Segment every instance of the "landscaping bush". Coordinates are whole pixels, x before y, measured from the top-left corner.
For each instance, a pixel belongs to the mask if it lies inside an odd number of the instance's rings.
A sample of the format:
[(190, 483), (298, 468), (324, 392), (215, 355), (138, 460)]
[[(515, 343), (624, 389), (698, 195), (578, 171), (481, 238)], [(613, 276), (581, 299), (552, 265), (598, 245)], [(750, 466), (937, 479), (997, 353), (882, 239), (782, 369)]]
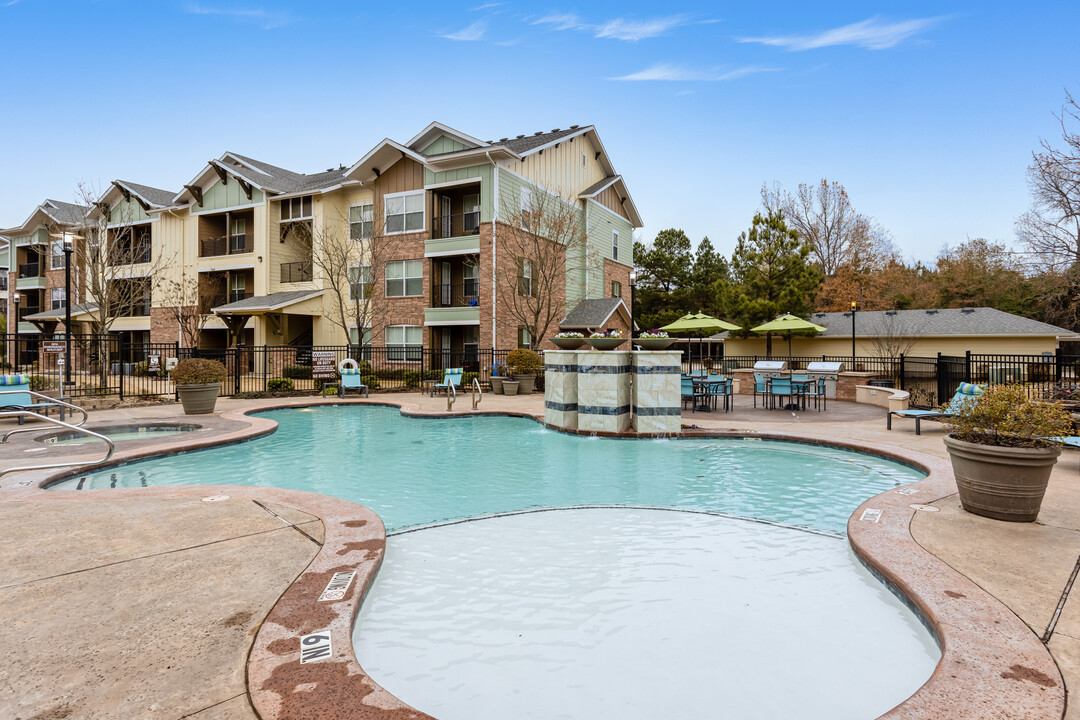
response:
[(379, 379), (374, 375), (361, 375), (361, 383), (367, 386), (370, 390), (379, 389)]
[(267, 381), (266, 387), (267, 391), (292, 391), (294, 388), (293, 380), (289, 378), (272, 378)]
[(283, 367), (283, 377), (287, 379), (312, 379), (312, 371), (310, 366), (298, 365), (292, 365)]
[(948, 429), (960, 440), (972, 443), (1008, 447), (1048, 447), (1056, 444), (1045, 438), (1072, 435), (1072, 418), (1059, 402), (1051, 402), (1030, 399), (1023, 385), (992, 385), (981, 395), (952, 409), (947, 403), (941, 407), (955, 413), (944, 421)]
[(29, 380), (29, 390), (37, 392), (54, 389), (58, 386), (55, 378), (39, 375), (30, 375)]
[(357, 363), (360, 375), (368, 375), (373, 374), (372, 366), (368, 360), (359, 360)]
[(140, 361), (134, 365), (133, 374), (134, 376), (138, 376), (140, 377), (148, 375), (148, 361)]
[(188, 384), (200, 384), (219, 383), (224, 381), (226, 377), (226, 370), (224, 365), (219, 361), (201, 358), (190, 358), (179, 361), (170, 374), (172, 381), (179, 385)]
[(407, 388), (415, 388), (420, 386), (423, 375), (422, 375), (421, 371), (413, 370), (406, 370), (403, 375), (404, 383)]
[(480, 376), (478, 372), (465, 372), (463, 376), (462, 382), (465, 389), (470, 389), (472, 386), (474, 380), (478, 380)]
[(405, 371), (402, 369), (396, 369), (382, 368), (374, 372), (377, 377), (384, 380), (401, 380)]
[(523, 348), (519, 348), (510, 352), (507, 356), (505, 363), (509, 371), (513, 375), (543, 375), (544, 367), (543, 361), (539, 354), (534, 351)]
[(333, 396), (338, 394), (338, 387), (330, 387), (325, 389), (325, 395), (329, 396)]

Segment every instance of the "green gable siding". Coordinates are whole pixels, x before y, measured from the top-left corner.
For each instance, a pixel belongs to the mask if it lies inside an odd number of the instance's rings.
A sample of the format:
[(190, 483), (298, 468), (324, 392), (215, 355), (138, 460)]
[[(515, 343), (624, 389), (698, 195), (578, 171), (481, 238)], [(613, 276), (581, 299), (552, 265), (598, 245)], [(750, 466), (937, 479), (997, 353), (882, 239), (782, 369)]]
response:
[(612, 250), (612, 231), (619, 231), (618, 262), (627, 265), (632, 265), (632, 228), (629, 221), (613, 213), (598, 203), (589, 200), (589, 226), (587, 231), (591, 247), (595, 247), (601, 257), (614, 260)]
[(420, 153), (426, 156), (459, 151), (469, 149), (467, 146), (444, 135), (438, 138)]
[(446, 171), (436, 172), (426, 169), (424, 171), (425, 185), (433, 185), (450, 182), (458, 182), (473, 179), (479, 179), (481, 187), (481, 222), (490, 222), (494, 214), (492, 165), (485, 164)]
[(10, 267), (9, 260), (10, 251), (10, 247), (0, 250), (0, 267)]
[(108, 225), (117, 225), (134, 223), (147, 221), (151, 219), (143, 210), (142, 206), (133, 198), (129, 200), (123, 199), (118, 203), (112, 207), (109, 220)]
[(219, 181), (203, 192), (203, 204), (194, 204), (192, 213), (216, 211), (234, 207), (257, 205), (263, 202), (263, 193), (256, 188), (252, 188), (252, 198), (249, 200), (238, 182), (235, 178), (230, 178), (228, 183), (224, 185)]

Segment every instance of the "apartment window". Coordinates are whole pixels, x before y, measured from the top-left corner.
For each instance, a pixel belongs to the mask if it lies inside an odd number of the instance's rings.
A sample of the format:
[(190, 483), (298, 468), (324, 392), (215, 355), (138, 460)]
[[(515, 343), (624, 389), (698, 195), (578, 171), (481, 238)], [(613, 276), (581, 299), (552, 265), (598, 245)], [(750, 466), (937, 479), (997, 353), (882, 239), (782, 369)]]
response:
[(388, 262), (386, 266), (386, 297), (418, 296), (422, 294), (422, 282), (423, 264), (421, 260), (398, 261)]
[(526, 326), (519, 326), (518, 331), (518, 348), (532, 349), (532, 336), (529, 330)]
[(466, 235), (477, 233), (479, 229), (480, 215), (480, 196), (476, 194), (463, 195), (463, 228)]
[(520, 188), (520, 205), (521, 227), (526, 230), (530, 230), (532, 225), (531, 218), (533, 209), (532, 198), (532, 192), (531, 188), (525, 187)]
[(617, 281), (611, 281), (611, 298), (621, 298), (621, 283)]
[(373, 204), (369, 203), (349, 207), (349, 225), (350, 239), (354, 241), (359, 241), (369, 239), (373, 236)]
[(518, 286), (519, 295), (525, 297), (532, 297), (532, 283), (533, 269), (531, 260), (522, 258), (519, 258), (517, 262)]
[(583, 150), (581, 153), (581, 167), (584, 168), (586, 167), (586, 154)]
[(51, 269), (63, 269), (65, 266), (66, 257), (63, 251), (63, 239), (54, 239), (51, 243), (51, 256), (50, 265)]
[(371, 344), (372, 334), (370, 328), (365, 328), (363, 334), (362, 341), (358, 336), (358, 329), (354, 327), (349, 328), (350, 345), (360, 345), (360, 354), (358, 359), (371, 360)]
[(280, 203), (280, 219), (284, 222), (312, 219), (313, 215), (313, 203), (311, 195), (282, 200)]
[(400, 193), (384, 196), (384, 212), (386, 232), (391, 233), (416, 232), (424, 229), (424, 191), (413, 191), (415, 192)]
[(418, 361), (422, 359), (422, 326), (399, 325), (386, 327), (387, 360), (397, 360)]
[(619, 257), (619, 235), (618, 231), (614, 230), (612, 232), (612, 252), (611, 256), (612, 260), (618, 261)]
[(235, 302), (246, 298), (246, 277), (241, 274), (234, 274), (230, 276), (229, 285), (229, 302)]
[(477, 264), (467, 263), (463, 267), (463, 295), (466, 297), (477, 297), (479, 293), (478, 282), (479, 269)]
[(245, 251), (246, 245), (246, 219), (242, 218), (232, 219), (229, 243), (230, 243), (230, 253), (240, 253)]
[(365, 301), (371, 299), (371, 266), (367, 264), (353, 264), (349, 266), (349, 297), (350, 301)]
[(54, 288), (50, 290), (51, 308), (53, 311), (65, 307), (66, 303), (66, 288)]
[(477, 362), (478, 358), (479, 334), (479, 327), (475, 326), (465, 326), (464, 329), (463, 343), (464, 357), (463, 361), (468, 364)]

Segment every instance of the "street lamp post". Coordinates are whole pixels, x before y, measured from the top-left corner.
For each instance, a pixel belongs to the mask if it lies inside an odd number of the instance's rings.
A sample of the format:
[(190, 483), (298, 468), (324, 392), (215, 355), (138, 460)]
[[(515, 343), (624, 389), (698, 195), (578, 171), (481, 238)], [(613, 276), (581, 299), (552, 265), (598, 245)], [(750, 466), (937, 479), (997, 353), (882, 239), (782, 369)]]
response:
[(16, 311), (15, 315), (14, 348), (14, 354), (13, 363), (14, 371), (17, 375), (19, 371), (19, 312), (21, 300), (21, 293), (17, 291), (13, 295), (13, 299)]
[(73, 250), (73, 236), (69, 233), (64, 233), (63, 240), (63, 251), (65, 255), (65, 339), (66, 343), (65, 352), (65, 374), (64, 385), (68, 387), (72, 386), (71, 371), (72, 364), (71, 329), (71, 305), (72, 301), (71, 286), (71, 258)]
[(855, 370), (856, 346), (856, 328), (855, 321), (858, 302), (853, 300), (850, 304), (851, 309), (852, 325), (852, 370)]

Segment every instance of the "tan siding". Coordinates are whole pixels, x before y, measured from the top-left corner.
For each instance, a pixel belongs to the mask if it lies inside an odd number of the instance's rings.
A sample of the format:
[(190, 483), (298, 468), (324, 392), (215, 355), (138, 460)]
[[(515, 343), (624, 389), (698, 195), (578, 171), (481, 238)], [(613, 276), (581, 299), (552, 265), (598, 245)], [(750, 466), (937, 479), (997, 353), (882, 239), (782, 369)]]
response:
[(624, 207), (620, 197), (614, 187), (609, 187), (596, 196), (595, 200), (602, 205), (615, 212), (629, 221), (629, 216)]
[[(1020, 336), (975, 336), (971, 337), (920, 337), (906, 354), (913, 357), (935, 357), (939, 352), (945, 355), (962, 355), (966, 352), (992, 354), (1039, 354), (1043, 352), (1053, 352), (1057, 346), (1056, 338), (1050, 337)], [(851, 356), (851, 337), (840, 337), (792, 338), (792, 355), (804, 357), (826, 355)], [(765, 338), (736, 339), (725, 340), (725, 355), (765, 355)], [(874, 356), (878, 354), (870, 341), (862, 338), (856, 338), (856, 355), (861, 356)], [(774, 335), (772, 347), (774, 356), (780, 357), (788, 354), (787, 339)]]
[[(510, 169), (568, 199), (575, 200), (580, 192), (604, 178), (605, 174), (599, 163), (595, 158), (595, 150), (586, 137), (582, 135), (561, 143), (556, 147), (546, 149), (541, 153), (534, 153), (520, 162), (510, 164)], [(582, 167), (581, 152), (585, 152), (585, 167)]]

